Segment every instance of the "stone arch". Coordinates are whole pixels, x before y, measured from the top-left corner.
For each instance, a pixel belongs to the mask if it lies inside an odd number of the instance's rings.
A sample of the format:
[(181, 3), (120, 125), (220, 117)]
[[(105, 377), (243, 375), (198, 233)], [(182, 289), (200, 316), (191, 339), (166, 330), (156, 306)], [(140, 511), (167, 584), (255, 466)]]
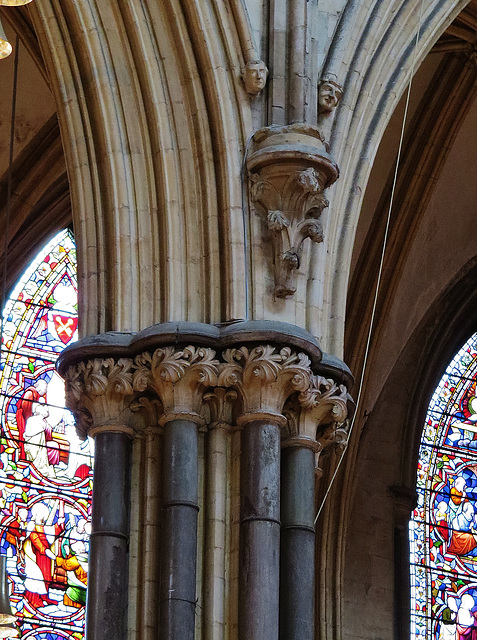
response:
[[(409, 613), (408, 584), (407, 524), (413, 504), (420, 439), (429, 400), (439, 380), (453, 356), (475, 329), (476, 315), (477, 260), (473, 258), (449, 284), (445, 291), (435, 301), (404, 347), (373, 409), (367, 418), (365, 428), (361, 435), (355, 463), (349, 489), (350, 510), (343, 580), (343, 597), (347, 603), (344, 619), (345, 628), (350, 628), (354, 616), (359, 609), (361, 624), (366, 627), (369, 612), (367, 603), (380, 603), (373, 618), (374, 631), (393, 616), (395, 629), (400, 629), (398, 637), (408, 637)], [(395, 548), (396, 538), (403, 544), (404, 551)], [(394, 582), (389, 567), (393, 568), (396, 576)], [(352, 605), (348, 599), (352, 592), (354, 599)], [(364, 638), (369, 629), (364, 628), (362, 632)]]
[[(83, 335), (111, 329), (136, 330), (159, 321), (175, 319), (218, 321), (225, 315), (239, 318), (243, 313), (243, 293), (234, 279), (236, 273), (243, 273), (243, 237), (236, 213), (241, 207), (241, 194), (235, 179), (240, 172), (241, 155), (250, 108), (240, 84), (241, 55), (229, 43), (236, 37), (234, 20), (216, 3), (139, 2), (119, 7), (115, 2), (60, 3), (53, 0), (32, 6), (33, 22), (43, 51), (56, 99), (71, 188), (73, 215), (78, 243), (79, 271)], [(120, 303), (128, 297), (130, 304)]]
[[(324, 299), (329, 312), (324, 312), (324, 342), (329, 350), (338, 354), (342, 352), (346, 297), (348, 284), (349, 264), (356, 226), (370, 170), (380, 141), (386, 126), (409, 80), (414, 56), (416, 70), (433, 44), (451, 21), (467, 3), (463, 1), (443, 4), (423, 3), (419, 0), (398, 0), (381, 7), (379, 2), (364, 5), (355, 1), (348, 2), (341, 15), (324, 66), (324, 73), (334, 72), (344, 84), (343, 98), (333, 117), (325, 126), (326, 135), (330, 136), (331, 152), (340, 167), (342, 178), (331, 191), (330, 227), (328, 233), (331, 257), (325, 274)], [(423, 8), (419, 42), (415, 48), (421, 3)]]

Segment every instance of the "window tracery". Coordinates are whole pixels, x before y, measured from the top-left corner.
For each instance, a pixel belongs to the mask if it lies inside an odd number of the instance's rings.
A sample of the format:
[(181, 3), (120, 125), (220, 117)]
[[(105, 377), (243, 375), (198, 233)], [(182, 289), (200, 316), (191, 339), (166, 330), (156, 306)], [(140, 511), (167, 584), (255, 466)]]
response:
[(457, 640), (477, 637), (477, 374), (477, 334), (474, 334), (454, 357), (437, 387), (429, 405), (421, 441), (417, 478), (417, 491), (418, 501), (410, 525), (411, 587), (411, 637), (422, 637), (443, 640)]
[(17, 617), (21, 638), (43, 640), (83, 639), (87, 573), (87, 561), (92, 481), (92, 452), (89, 440), (82, 442), (76, 435), (73, 417), (64, 407), (64, 384), (55, 370), (55, 362), (60, 352), (77, 338), (77, 297), (75, 245), (71, 233), (66, 230), (55, 237), (35, 258), (15, 288), (5, 307), (0, 368), (0, 413), (2, 424), (0, 444), (0, 554), (6, 555), (13, 610)]

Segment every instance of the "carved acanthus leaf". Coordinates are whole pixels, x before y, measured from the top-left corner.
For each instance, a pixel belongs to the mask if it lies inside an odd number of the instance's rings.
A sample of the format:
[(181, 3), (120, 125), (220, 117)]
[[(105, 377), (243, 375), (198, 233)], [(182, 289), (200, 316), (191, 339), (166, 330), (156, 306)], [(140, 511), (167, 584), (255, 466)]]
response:
[(69, 367), (65, 377), (65, 394), (67, 407), (71, 409), (76, 418), (78, 434), (82, 437), (86, 436), (88, 430), (93, 426), (98, 427), (113, 423), (124, 424), (128, 423), (128, 408), (133, 396), (132, 378), (133, 379), (132, 369), (133, 361), (129, 358), (121, 358), (116, 361), (112, 358), (97, 358), (81, 362), (74, 366)]
[(320, 183), (319, 175), (317, 171), (313, 168), (309, 167), (299, 173), (298, 178), (298, 182), (302, 187), (305, 193), (312, 193), (314, 194), (319, 192), (322, 190), (322, 186)]
[(348, 416), (348, 393), (345, 386), (336, 383), (331, 379), (316, 375), (312, 379), (310, 387), (298, 395), (298, 401), (302, 408), (300, 412), (299, 423), (299, 429), (300, 435), (315, 439), (321, 446), (322, 451), (332, 443), (344, 444), (346, 431), (342, 426)]
[(279, 190), (269, 181), (264, 179), (257, 173), (253, 173), (249, 175), (250, 181), (250, 194), (253, 202), (261, 202), (266, 209), (272, 211), (281, 209), (281, 198)]
[(290, 226), (290, 221), (284, 216), (282, 212), (278, 210), (268, 211), (268, 226), (271, 231), (281, 231)]
[(215, 351), (205, 348), (190, 346), (178, 350), (171, 346), (156, 349), (152, 355), (147, 353), (138, 355), (135, 360), (136, 370), (134, 376), (134, 390), (143, 391), (147, 388), (153, 389), (158, 395), (163, 405), (165, 414), (193, 413), (198, 415), (202, 401), (202, 395), (205, 389), (216, 384), (218, 371), (218, 362), (215, 358)]
[(131, 404), (130, 408), (133, 413), (141, 413), (144, 415), (146, 428), (149, 427), (157, 427), (160, 417), (163, 412), (163, 408), (159, 399), (152, 396), (152, 394), (142, 395), (135, 397)]
[(323, 225), (320, 220), (308, 219), (301, 226), (300, 231), (303, 237), (307, 237), (311, 239), (315, 243), (322, 243), (324, 239)]
[(344, 426), (338, 426), (337, 423), (332, 423), (320, 430), (317, 436), (317, 442), (320, 444), (322, 452), (328, 451), (333, 444), (341, 452), (346, 448), (348, 441), (348, 429)]
[(221, 365), (218, 385), (236, 388), (241, 396), (244, 407), (244, 413), (257, 414), (261, 413), (276, 414), (281, 414), (286, 399), (295, 392), (304, 392), (310, 383), (311, 376), (310, 359), (303, 353), (296, 353), (287, 347), (279, 349), (272, 345), (265, 344), (257, 346), (250, 350), (245, 346), (226, 350), (223, 356), (225, 363)]
[(232, 425), (233, 421), (232, 417), (234, 406), (238, 396), (236, 391), (221, 387), (217, 387), (212, 391), (204, 393), (204, 402), (208, 409), (209, 415), (208, 424), (212, 427), (219, 425)]

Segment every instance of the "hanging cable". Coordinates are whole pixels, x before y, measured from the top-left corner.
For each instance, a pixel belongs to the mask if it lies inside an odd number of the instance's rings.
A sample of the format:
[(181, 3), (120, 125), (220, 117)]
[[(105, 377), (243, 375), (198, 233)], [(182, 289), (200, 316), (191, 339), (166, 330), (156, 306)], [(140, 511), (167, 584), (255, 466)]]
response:
[(3, 265), (1, 303), (0, 334), (0, 358), (3, 345), (3, 336), (4, 320), (3, 315), (6, 302), (7, 278), (8, 253), (12, 190), (14, 139), (16, 114), (17, 92), (19, 52), (19, 38), (17, 34), (15, 45), (14, 69), (13, 78), (12, 101), (10, 133), (9, 162), (7, 176), (7, 191), (4, 236)]
[[(413, 55), (411, 61), (410, 76), (410, 80), (407, 91), (405, 106), (397, 155), (387, 216), (380, 261), (374, 296), (370, 323), (367, 338), (356, 402), (355, 411), (349, 428), (348, 437), (348, 441), (350, 440), (356, 421), (358, 415), (366, 371), (367, 371), (367, 364), (373, 332), (378, 299), (383, 270), (389, 232), (391, 216), (392, 212), (401, 156), (408, 113), (412, 86), (419, 42), (422, 24), (422, 19), (424, 0), (421, 0), (418, 24)], [(315, 526), (324, 506), (345, 456), (346, 448), (340, 458), (316, 515), (314, 522)]]

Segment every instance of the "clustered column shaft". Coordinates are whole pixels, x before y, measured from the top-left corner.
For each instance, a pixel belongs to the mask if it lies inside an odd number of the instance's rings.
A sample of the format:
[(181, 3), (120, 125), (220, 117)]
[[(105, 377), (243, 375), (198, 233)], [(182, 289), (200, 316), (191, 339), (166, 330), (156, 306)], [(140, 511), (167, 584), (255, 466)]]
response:
[(280, 433), (279, 425), (265, 420), (253, 420), (244, 425), (242, 436), (241, 509), (241, 562), (240, 637), (257, 640), (264, 640), (278, 637), (279, 564), (280, 526)]
[[(64, 370), (69, 404), (76, 414), (79, 431), (96, 436), (96, 449), (87, 624), (88, 640), (126, 640), (131, 437), (146, 437), (151, 429), (161, 433), (162, 459), (160, 489), (154, 509), (143, 512), (156, 514), (157, 524), (148, 519), (144, 542), (150, 566), (160, 567), (157, 581), (144, 568), (142, 574), (159, 585), (158, 593), (151, 594), (153, 602), (145, 602), (151, 589), (141, 590), (141, 606), (149, 611), (140, 615), (140, 628), (153, 630), (156, 623), (165, 640), (194, 640), (196, 627), (199, 490), (198, 427), (209, 424), (208, 444), (204, 558), (207, 585), (205, 591), (206, 633), (215, 640), (224, 638), (225, 620), (226, 508), (223, 494), (218, 496), (229, 467), (227, 449), (234, 423), (241, 432), (240, 505), (239, 640), (312, 640), (314, 633), (314, 482), (316, 457), (333, 439), (333, 433), (346, 417), (346, 388), (313, 374), (310, 359), (305, 353), (268, 344), (259, 344), (251, 348), (244, 346), (228, 348), (217, 359), (215, 350), (208, 347), (166, 346), (123, 357), (83, 360)], [(155, 421), (146, 420), (142, 408), (156, 406)], [(161, 535), (154, 546), (148, 531), (156, 526)]]
[(123, 586), (127, 583), (128, 566), (129, 509), (130, 497), (130, 438), (127, 434), (105, 431), (97, 434), (95, 441), (95, 457), (93, 495), (92, 531), (90, 541), (89, 566), (89, 581), (87, 597), (87, 627), (86, 632), (89, 638), (100, 640), (124, 637), (126, 627), (127, 593)]
[(96, 439), (94, 474), (92, 529), (90, 544), (86, 631), (88, 639), (97, 640), (124, 639), (128, 630), (126, 625), (128, 569), (131, 446), (130, 439), (134, 432), (132, 428), (133, 419), (129, 406), (133, 397), (132, 378), (132, 359), (128, 358), (95, 358), (80, 362), (64, 371), (66, 380), (67, 402), (76, 415), (78, 433), (83, 436), (90, 435)]
[(195, 624), (196, 590), (196, 563), (198, 510), (198, 425), (193, 420), (169, 420), (165, 425), (164, 434), (163, 464), (164, 472), (163, 516), (163, 559), (161, 571), (160, 596), (160, 626), (165, 640), (174, 639), (193, 640)]
[(280, 640), (308, 640), (314, 637), (314, 608), (315, 548), (314, 510), (315, 456), (313, 449), (303, 446), (290, 446), (283, 449), (282, 455), (281, 498), (281, 536), (280, 589)]

